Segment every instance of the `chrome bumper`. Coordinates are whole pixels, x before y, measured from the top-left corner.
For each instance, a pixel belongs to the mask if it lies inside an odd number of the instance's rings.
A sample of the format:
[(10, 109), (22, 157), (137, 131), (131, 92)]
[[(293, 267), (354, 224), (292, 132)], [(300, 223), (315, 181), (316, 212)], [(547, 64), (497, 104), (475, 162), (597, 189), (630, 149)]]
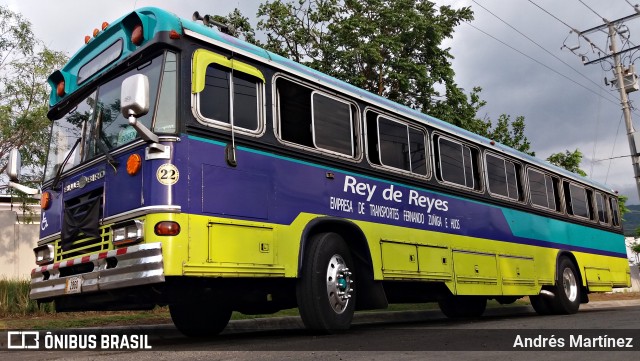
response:
[[(36, 268), (31, 272), (31, 285), (30, 298), (35, 300), (60, 296), (87, 293), (164, 282), (163, 261), (161, 243), (152, 243), (150, 244), (142, 244), (82, 257)], [(93, 271), (61, 277), (59, 272), (65, 268), (89, 263), (93, 263)], [(73, 286), (68, 285), (72, 280)]]

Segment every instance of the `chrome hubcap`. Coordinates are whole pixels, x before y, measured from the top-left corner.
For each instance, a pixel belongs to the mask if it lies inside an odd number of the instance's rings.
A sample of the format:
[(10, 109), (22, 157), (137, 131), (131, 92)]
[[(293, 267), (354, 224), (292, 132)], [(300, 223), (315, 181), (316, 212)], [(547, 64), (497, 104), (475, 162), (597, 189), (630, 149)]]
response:
[(328, 300), (333, 310), (338, 314), (340, 314), (344, 312), (352, 296), (353, 290), (353, 281), (351, 278), (352, 274), (346, 266), (346, 263), (340, 255), (336, 254), (331, 257), (327, 267), (326, 278)]
[(574, 274), (570, 268), (565, 268), (563, 272), (563, 286), (565, 294), (570, 301), (572, 302), (577, 299), (578, 289), (577, 282)]

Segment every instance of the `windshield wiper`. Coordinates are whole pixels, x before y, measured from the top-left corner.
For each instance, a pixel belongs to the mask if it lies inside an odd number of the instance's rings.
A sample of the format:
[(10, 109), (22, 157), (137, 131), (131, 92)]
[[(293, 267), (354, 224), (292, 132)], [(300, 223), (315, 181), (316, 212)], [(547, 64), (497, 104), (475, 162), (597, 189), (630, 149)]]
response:
[(60, 191), (61, 189), (57, 187), (60, 180), (61, 175), (68, 161), (71, 157), (75, 149), (80, 142), (82, 138), (77, 138), (74, 144), (69, 152), (57, 170), (56, 175), (53, 181), (52, 188), (52, 189), (56, 191)]

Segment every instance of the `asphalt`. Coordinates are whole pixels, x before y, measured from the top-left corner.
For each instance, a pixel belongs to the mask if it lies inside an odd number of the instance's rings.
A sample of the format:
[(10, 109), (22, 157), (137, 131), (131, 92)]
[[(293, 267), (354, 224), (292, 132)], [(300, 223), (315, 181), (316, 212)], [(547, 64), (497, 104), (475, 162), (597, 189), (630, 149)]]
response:
[[(396, 311), (356, 312), (352, 324), (359, 325), (386, 323), (421, 322), (447, 319), (439, 309), (419, 311)], [(284, 317), (270, 317), (230, 321), (222, 334), (226, 334), (248, 331), (273, 330), (304, 329), (304, 324), (299, 316), (288, 316)], [(580, 306), (580, 310), (588, 310), (625, 307), (640, 306), (640, 298), (630, 300), (618, 300), (591, 302)], [(488, 308), (482, 317), (496, 317), (517, 314), (536, 313), (531, 306), (504, 306), (500, 307)], [(155, 325), (146, 325), (111, 327), (109, 329), (127, 329), (163, 331), (177, 331), (172, 324), (159, 324)]]

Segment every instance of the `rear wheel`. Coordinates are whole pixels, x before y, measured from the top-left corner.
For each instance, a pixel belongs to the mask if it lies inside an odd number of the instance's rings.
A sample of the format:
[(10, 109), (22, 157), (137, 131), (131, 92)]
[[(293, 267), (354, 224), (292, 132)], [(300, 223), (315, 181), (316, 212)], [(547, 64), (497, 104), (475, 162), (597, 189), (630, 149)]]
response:
[(553, 307), (549, 299), (542, 296), (529, 296), (530, 301), (532, 306), (538, 315), (549, 315), (554, 313)]
[(555, 296), (550, 303), (555, 314), (573, 314), (578, 311), (580, 303), (580, 292), (579, 275), (573, 262), (568, 257), (561, 257), (559, 260), (556, 284), (553, 292)]
[(212, 303), (203, 302), (201, 303), (187, 303), (173, 304), (169, 305), (169, 309), (172, 320), (177, 329), (186, 336), (193, 337), (205, 337), (217, 335), (226, 327), (230, 319), (232, 311), (229, 307), (219, 305)]
[(441, 310), (448, 318), (470, 318), (479, 317), (485, 312), (487, 300), (485, 297), (477, 296), (448, 296), (438, 301)]
[(323, 233), (314, 236), (311, 240), (303, 261), (301, 276), (298, 281), (296, 291), (299, 310), (303, 322), (308, 329), (325, 333), (349, 329), (355, 308), (355, 277), (352, 272), (354, 265), (350, 251), (341, 236), (335, 233)]

